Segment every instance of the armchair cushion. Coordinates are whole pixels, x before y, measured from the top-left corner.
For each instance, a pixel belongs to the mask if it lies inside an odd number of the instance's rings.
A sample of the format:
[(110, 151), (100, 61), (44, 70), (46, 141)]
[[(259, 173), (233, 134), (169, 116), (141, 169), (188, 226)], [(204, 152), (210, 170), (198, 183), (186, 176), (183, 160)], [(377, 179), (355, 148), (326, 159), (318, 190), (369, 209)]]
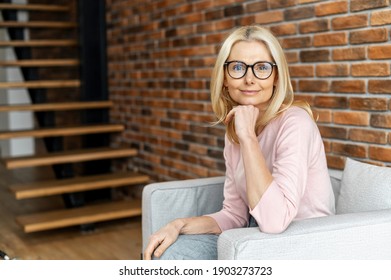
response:
[(387, 209), (391, 209), (391, 168), (385, 167), (381, 167), (353, 160), (354, 159), (347, 158), (341, 182), (340, 194), (337, 201), (336, 210), (338, 214), (345, 213), (351, 213)]

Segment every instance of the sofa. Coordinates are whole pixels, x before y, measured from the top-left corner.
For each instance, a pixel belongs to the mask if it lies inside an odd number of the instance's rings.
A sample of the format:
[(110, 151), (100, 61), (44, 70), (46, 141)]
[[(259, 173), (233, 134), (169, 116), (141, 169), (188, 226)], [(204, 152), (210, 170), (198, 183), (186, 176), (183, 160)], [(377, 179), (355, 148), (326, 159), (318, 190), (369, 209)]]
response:
[[(372, 165), (348, 158), (344, 170), (329, 170), (330, 177), (336, 200), (336, 215), (293, 221), (283, 233), (275, 234), (262, 233), (258, 227), (253, 227), (233, 229), (222, 232), (218, 239), (218, 259), (228, 260), (233, 259), (262, 259), (277, 260), (286, 259), (307, 260), (374, 259), (391, 259), (391, 168)], [(142, 196), (142, 250), (146, 247), (150, 235), (175, 218), (184, 217), (198, 216), (218, 211), (222, 208), (224, 176), (218, 177), (162, 182), (149, 184), (144, 188)]]

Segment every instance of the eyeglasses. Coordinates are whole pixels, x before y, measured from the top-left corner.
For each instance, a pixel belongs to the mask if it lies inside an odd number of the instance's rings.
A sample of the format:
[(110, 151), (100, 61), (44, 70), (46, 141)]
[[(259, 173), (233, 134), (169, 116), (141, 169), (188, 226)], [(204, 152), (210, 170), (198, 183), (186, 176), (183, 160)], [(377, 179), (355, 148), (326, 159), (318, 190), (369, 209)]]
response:
[(233, 78), (234, 79), (239, 79), (245, 76), (247, 72), (248, 68), (251, 68), (253, 73), (256, 78), (263, 80), (268, 79), (272, 74), (273, 70), (273, 66), (278, 66), (274, 63), (265, 61), (261, 61), (257, 62), (252, 65), (247, 65), (246, 63), (239, 61), (231, 61), (224, 63), (224, 67), (226, 65), (229, 76)]

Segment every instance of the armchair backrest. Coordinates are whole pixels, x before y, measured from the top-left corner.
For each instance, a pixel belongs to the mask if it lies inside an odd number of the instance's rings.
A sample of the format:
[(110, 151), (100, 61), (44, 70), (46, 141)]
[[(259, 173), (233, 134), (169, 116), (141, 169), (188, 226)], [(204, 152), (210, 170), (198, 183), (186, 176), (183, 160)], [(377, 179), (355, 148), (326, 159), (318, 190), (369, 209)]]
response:
[(341, 185), (342, 171), (339, 170), (329, 169), (330, 178), (334, 194), (335, 198), (335, 202), (337, 202), (338, 197), (339, 197)]

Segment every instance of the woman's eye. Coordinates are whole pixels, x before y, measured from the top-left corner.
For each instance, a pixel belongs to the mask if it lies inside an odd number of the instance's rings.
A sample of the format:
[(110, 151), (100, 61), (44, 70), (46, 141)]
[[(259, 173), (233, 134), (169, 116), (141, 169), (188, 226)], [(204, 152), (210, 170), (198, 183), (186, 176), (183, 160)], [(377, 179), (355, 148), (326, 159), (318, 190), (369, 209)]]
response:
[(256, 65), (256, 70), (259, 71), (267, 71), (268, 69), (268, 65), (264, 64), (260, 64)]
[(245, 68), (243, 64), (236, 64), (234, 65), (233, 66), (233, 70), (238, 71), (243, 71)]

